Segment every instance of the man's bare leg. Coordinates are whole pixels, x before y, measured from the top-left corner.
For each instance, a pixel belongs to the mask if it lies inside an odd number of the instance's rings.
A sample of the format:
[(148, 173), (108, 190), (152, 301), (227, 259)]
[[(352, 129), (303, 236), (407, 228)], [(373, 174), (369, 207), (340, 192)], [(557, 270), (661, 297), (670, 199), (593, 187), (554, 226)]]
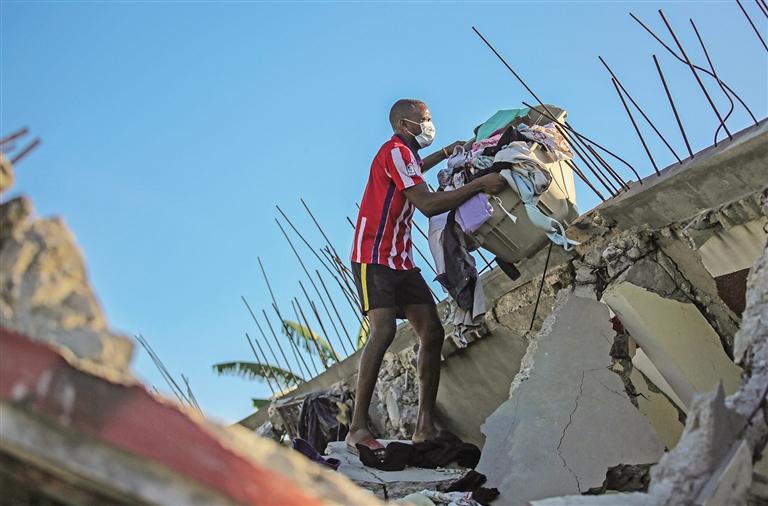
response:
[[(352, 445), (372, 439), (372, 435), (368, 428), (368, 412), (381, 364), (386, 351), (394, 338), (396, 329), (396, 308), (381, 308), (369, 310), (370, 332), (368, 340), (364, 347), (360, 360), (353, 416), (346, 442)], [(374, 449), (382, 447), (365, 442)]]
[(436, 428), (434, 424), (434, 413), (440, 377), (440, 359), (444, 336), (444, 330), (440, 322), (435, 304), (419, 304), (406, 306), (405, 311), (406, 316), (418, 334), (420, 343), (418, 357), (419, 395), (419, 406), (415, 431), (412, 437), (413, 442), (420, 442), (432, 439), (436, 436)]

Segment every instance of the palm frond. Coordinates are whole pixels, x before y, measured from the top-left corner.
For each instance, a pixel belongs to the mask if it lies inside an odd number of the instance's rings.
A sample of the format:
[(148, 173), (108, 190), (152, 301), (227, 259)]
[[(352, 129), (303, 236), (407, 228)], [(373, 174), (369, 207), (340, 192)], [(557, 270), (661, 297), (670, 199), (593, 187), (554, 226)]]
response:
[[(328, 360), (339, 361), (333, 349), (327, 340), (319, 335), (313, 332), (305, 326), (293, 321), (287, 320), (283, 320), (283, 332), (291, 339), (296, 340), (299, 345), (304, 347), (308, 352), (318, 354), (318, 348), (321, 356), (321, 359), (325, 364)], [(313, 344), (312, 341), (317, 342), (318, 347)]]
[(292, 383), (299, 383), (304, 381), (302, 377), (297, 376), (289, 371), (276, 366), (254, 362), (233, 361), (215, 364), (212, 367), (217, 374), (229, 374), (244, 377), (248, 379), (261, 379), (272, 378), (286, 386)]

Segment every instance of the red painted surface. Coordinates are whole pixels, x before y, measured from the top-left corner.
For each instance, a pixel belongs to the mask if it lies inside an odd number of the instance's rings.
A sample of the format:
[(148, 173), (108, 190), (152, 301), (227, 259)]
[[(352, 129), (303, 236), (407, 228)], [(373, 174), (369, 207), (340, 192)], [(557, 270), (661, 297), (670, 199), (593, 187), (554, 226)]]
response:
[(250, 462), (227, 449), (213, 436), (175, 407), (159, 402), (142, 387), (115, 384), (77, 369), (68, 363), (52, 348), (0, 327), (0, 398), (21, 405), (26, 410), (46, 417), (68, 430), (79, 432), (139, 457), (157, 462), (192, 480), (240, 503), (259, 505), (313, 505), (321, 503), (300, 490), (286, 477)]

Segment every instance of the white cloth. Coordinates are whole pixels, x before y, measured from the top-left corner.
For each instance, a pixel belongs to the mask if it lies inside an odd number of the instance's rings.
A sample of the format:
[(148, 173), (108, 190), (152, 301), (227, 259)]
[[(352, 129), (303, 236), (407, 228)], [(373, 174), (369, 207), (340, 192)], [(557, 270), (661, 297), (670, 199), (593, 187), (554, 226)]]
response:
[[(468, 344), (465, 334), (482, 326), (486, 309), (486, 301), (479, 277), (473, 290), (473, 305), (472, 310), (463, 310), (451, 300), (451, 313), (449, 319), (453, 326), (453, 331), (451, 337), (456, 345), (460, 348), (465, 348)], [(438, 275), (445, 272), (445, 261), (442, 240), (443, 232), (446, 226), (448, 212), (429, 218), (428, 239), (429, 247), (435, 263), (435, 269)], [(447, 293), (444, 287), (443, 291)]]

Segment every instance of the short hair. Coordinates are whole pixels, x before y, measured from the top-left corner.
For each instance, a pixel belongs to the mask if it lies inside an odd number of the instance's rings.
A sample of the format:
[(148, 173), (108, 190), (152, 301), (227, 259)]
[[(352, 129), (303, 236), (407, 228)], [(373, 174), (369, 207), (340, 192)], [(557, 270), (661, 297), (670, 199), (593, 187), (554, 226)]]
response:
[(393, 129), (395, 131), (400, 120), (409, 116), (416, 110), (417, 110), (422, 106), (427, 106), (423, 101), (415, 99), (400, 99), (395, 102), (391, 108), (389, 115), (389, 121)]

